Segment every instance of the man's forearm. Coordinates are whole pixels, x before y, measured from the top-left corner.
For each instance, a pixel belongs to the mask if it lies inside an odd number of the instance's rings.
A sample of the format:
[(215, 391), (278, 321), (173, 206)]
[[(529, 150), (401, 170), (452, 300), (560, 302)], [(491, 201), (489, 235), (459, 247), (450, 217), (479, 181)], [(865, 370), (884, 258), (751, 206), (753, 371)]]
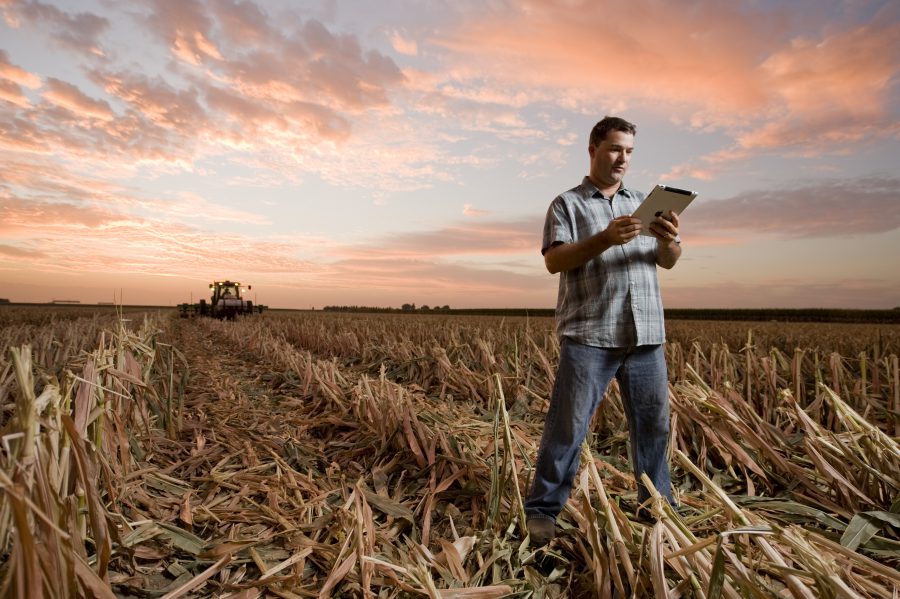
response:
[(546, 252), (544, 257), (546, 267), (551, 274), (567, 271), (581, 266), (608, 249), (613, 245), (606, 241), (605, 232), (600, 232), (590, 237), (578, 242), (560, 244), (552, 247)]
[(663, 243), (659, 243), (657, 249), (657, 265), (665, 269), (671, 269), (679, 259), (682, 252), (681, 245), (673, 240)]

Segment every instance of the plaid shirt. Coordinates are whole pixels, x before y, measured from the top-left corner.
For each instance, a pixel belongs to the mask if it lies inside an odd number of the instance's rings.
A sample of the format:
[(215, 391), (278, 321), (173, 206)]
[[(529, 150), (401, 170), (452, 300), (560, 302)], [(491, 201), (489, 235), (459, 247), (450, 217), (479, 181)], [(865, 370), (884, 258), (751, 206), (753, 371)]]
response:
[[(626, 244), (613, 246), (580, 267), (560, 273), (556, 316), (557, 332), (560, 338), (567, 337), (579, 343), (599, 347), (624, 347), (661, 344), (665, 341), (663, 310), (656, 268), (657, 243), (656, 238), (640, 235)], [(644, 199), (644, 194), (621, 187), (611, 199), (606, 199), (586, 176), (581, 184), (555, 198), (548, 209), (543, 232), (542, 254), (555, 244), (577, 242), (604, 230), (614, 218), (632, 214)]]

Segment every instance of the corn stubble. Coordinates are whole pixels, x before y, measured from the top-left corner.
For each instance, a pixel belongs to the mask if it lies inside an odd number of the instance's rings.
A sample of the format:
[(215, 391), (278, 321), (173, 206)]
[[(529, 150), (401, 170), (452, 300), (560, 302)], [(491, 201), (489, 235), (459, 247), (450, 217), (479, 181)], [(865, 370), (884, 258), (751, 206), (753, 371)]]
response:
[(15, 597), (416, 597), (448, 598), (539, 597), (896, 597), (900, 591), (900, 381), (897, 327), (669, 322), (673, 477), (683, 509), (675, 511), (656, 493), (650, 504), (655, 524), (640, 523), (620, 503), (634, 499), (636, 486), (628, 466), (627, 429), (615, 383), (592, 422), (572, 496), (558, 523), (559, 536), (549, 548), (534, 550), (525, 538), (523, 507), (558, 356), (551, 320), (437, 316), (272, 313), (236, 322), (184, 321), (162, 314), (45, 318), (22, 315), (2, 321), (0, 371), (0, 594)]

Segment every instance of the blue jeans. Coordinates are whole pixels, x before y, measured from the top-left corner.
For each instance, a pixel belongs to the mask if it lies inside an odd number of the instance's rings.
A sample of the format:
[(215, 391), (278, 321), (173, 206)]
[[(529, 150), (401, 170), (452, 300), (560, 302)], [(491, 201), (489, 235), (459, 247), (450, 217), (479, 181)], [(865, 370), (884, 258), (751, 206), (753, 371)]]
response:
[(649, 497), (648, 491), (640, 482), (641, 473), (647, 473), (657, 490), (672, 502), (670, 474), (667, 459), (669, 435), (669, 412), (667, 370), (662, 345), (641, 346), (625, 348), (598, 348), (563, 339), (560, 351), (560, 361), (535, 467), (533, 485), (524, 506), (527, 517), (555, 519), (562, 510), (569, 496), (580, 461), (580, 446), (587, 432), (591, 419), (614, 375), (621, 388), (623, 406), (629, 428), (632, 466), (638, 483), (638, 499), (641, 503)]

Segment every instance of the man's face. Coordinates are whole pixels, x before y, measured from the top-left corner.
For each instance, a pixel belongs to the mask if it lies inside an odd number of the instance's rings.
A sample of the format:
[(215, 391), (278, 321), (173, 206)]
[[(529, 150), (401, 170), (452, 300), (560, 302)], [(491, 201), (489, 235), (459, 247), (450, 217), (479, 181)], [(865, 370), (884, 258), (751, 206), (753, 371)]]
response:
[(601, 189), (611, 188), (620, 184), (627, 170), (634, 147), (634, 134), (614, 130), (607, 133), (606, 138), (596, 146), (589, 146), (590, 164), (590, 178)]

